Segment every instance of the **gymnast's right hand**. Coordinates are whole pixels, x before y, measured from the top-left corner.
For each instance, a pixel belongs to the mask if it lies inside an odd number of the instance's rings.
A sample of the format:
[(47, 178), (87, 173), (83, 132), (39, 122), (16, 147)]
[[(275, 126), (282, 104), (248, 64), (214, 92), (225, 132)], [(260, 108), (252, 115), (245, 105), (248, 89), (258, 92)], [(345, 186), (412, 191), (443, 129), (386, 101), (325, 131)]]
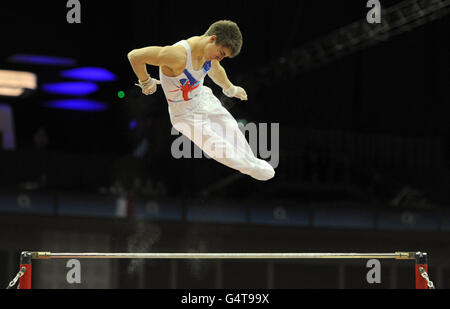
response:
[(139, 79), (139, 83), (134, 85), (141, 87), (140, 88), (142, 89), (142, 93), (146, 95), (151, 95), (157, 91), (157, 85), (160, 85), (161, 83), (160, 81), (149, 77), (147, 81), (141, 82)]

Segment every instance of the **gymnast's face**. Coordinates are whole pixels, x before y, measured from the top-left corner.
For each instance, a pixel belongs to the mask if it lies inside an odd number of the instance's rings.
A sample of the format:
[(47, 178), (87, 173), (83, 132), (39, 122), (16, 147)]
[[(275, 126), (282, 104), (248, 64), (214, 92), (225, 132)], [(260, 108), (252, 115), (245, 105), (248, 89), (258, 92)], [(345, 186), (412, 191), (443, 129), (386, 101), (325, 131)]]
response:
[(214, 35), (212, 36), (211, 36), (205, 48), (206, 59), (209, 61), (212, 60), (216, 60), (220, 62), (222, 60), (226, 57), (230, 57), (231, 53), (230, 49), (221, 45), (217, 45), (215, 41), (216, 41), (216, 36)]

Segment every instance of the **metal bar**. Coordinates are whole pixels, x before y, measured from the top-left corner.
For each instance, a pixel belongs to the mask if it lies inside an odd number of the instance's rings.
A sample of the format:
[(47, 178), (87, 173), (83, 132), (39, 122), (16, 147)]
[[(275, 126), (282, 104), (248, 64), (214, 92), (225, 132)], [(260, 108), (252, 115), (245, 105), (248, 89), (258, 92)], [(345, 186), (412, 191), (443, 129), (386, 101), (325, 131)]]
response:
[(416, 252), (375, 253), (64, 253), (42, 252), (31, 252), (32, 259), (65, 259), (69, 258), (82, 259), (395, 259), (410, 260), (415, 259)]

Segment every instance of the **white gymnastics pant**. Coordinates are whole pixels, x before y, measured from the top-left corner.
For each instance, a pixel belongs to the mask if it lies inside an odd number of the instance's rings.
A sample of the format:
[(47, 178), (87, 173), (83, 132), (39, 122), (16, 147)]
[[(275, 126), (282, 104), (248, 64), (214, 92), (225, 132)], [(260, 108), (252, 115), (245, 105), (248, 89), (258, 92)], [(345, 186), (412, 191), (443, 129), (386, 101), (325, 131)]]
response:
[(240, 130), (236, 121), (228, 111), (226, 110), (208, 87), (203, 86), (201, 94), (197, 100), (200, 100), (195, 107), (189, 110), (178, 108), (176, 104), (170, 106), (169, 111), (173, 127), (192, 141), (210, 157), (223, 164), (261, 181), (266, 181), (274, 177), (275, 173), (274, 169), (268, 162), (259, 159), (255, 156), (244, 135)]

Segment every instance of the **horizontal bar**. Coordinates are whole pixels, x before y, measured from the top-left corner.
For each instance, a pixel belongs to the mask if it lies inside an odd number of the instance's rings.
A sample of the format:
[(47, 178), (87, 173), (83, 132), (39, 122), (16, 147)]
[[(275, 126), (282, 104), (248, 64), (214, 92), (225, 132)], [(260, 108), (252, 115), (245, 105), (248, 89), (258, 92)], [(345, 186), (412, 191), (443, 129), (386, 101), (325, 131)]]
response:
[(79, 259), (401, 259), (405, 260), (415, 259), (416, 252), (375, 253), (64, 253), (42, 252), (30, 252), (33, 259), (66, 259), (70, 258)]

